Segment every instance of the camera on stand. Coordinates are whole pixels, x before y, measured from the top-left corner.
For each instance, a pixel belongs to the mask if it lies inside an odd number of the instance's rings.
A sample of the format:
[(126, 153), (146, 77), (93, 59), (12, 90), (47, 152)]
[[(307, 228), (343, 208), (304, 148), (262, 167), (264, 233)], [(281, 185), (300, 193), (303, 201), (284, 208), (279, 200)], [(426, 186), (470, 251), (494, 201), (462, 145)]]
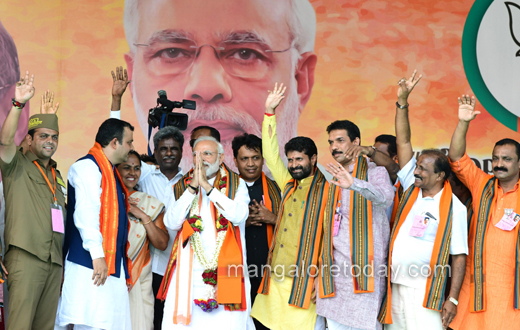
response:
[(168, 100), (165, 90), (158, 91), (157, 106), (149, 110), (148, 122), (149, 126), (148, 131), (148, 153), (151, 157), (153, 154), (150, 145), (150, 140), (153, 128), (157, 127), (160, 129), (167, 126), (173, 126), (182, 131), (187, 129), (188, 121), (188, 114), (172, 112), (174, 108), (181, 108), (193, 110), (196, 110), (196, 102), (191, 100), (184, 100), (181, 102)]
[(168, 126), (172, 126), (176, 127), (180, 130), (186, 130), (188, 123), (188, 114), (172, 112), (174, 108), (181, 108), (193, 110), (196, 110), (196, 102), (191, 100), (183, 100), (182, 102), (176, 101), (171, 101), (167, 99), (166, 92), (162, 90), (158, 91), (157, 106), (149, 110), (148, 123), (151, 128), (159, 127), (159, 129)]

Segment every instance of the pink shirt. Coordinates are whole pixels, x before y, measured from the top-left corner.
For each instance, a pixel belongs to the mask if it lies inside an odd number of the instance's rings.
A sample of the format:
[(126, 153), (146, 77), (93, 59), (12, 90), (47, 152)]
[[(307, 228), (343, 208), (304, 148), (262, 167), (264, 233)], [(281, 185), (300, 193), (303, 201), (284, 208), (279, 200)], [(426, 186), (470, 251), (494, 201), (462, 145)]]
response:
[[(334, 279), (335, 287), (335, 297), (322, 299), (318, 297), (316, 309), (318, 315), (322, 316), (348, 326), (363, 329), (380, 329), (381, 325), (377, 321), (377, 317), (383, 296), (386, 291), (386, 277), (378, 277), (378, 270), (387, 265), (388, 247), (390, 232), (389, 221), (386, 214), (386, 208), (393, 202), (394, 190), (387, 171), (384, 167), (376, 166), (373, 162), (368, 162), (368, 182), (354, 178), (354, 182), (350, 189), (341, 189), (341, 206), (339, 212), (342, 215), (338, 235), (333, 237), (333, 262), (340, 271)], [(370, 293), (354, 294), (353, 279), (351, 273), (350, 228), (349, 220), (350, 206), (350, 190), (354, 190), (372, 202), (372, 217), (374, 252), (374, 265), (375, 279), (374, 292)], [(350, 165), (349, 171), (352, 173), (354, 165)]]

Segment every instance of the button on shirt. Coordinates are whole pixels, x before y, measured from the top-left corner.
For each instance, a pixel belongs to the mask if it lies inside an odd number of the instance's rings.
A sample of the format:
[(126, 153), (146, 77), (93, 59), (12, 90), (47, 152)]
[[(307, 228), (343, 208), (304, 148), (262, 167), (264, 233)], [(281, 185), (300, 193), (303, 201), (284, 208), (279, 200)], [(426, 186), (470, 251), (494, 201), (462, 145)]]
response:
[[(182, 169), (179, 167), (177, 175), (170, 180), (154, 165), (151, 165), (141, 162), (141, 176), (138, 183), (140, 190), (158, 199), (165, 205), (167, 205), (173, 195), (173, 186), (182, 178), (183, 174)], [(169, 240), (168, 245), (165, 251), (161, 251), (150, 245), (150, 250), (152, 266), (152, 272), (164, 276), (167, 266), (172, 248), (177, 232), (168, 228)]]
[[(290, 198), (285, 204), (283, 208), (283, 214), (280, 220), (280, 229), (277, 234), (276, 239), (276, 244), (273, 251), (272, 268), (277, 274), (281, 273), (280, 267), (283, 266), (284, 275), (290, 276), (290, 274), (294, 274), (296, 258), (298, 251), (300, 240), (301, 225), (303, 220), (303, 215), (305, 208), (305, 202), (309, 188), (313, 180), (313, 176), (311, 176), (297, 182), (298, 188), (294, 190)], [(278, 266), (278, 270), (274, 269)]]
[[(391, 270), (392, 278), (391, 282), (419, 289), (424, 289), (426, 285), (433, 248), (439, 222), (439, 208), (440, 200), (443, 190), (439, 192), (433, 197), (423, 197), (421, 189), (415, 202), (400, 229), (395, 240), (392, 255), (392, 266)], [(452, 193), (453, 203), (453, 209), (452, 232), (450, 250), (450, 255), (468, 254), (467, 213), (466, 207)], [(414, 157), (398, 172), (398, 177), (405, 191), (415, 182), (414, 172), (417, 163)], [(409, 235), (415, 215), (425, 215), (426, 212), (430, 213), (435, 219), (431, 218), (423, 237), (414, 237)]]

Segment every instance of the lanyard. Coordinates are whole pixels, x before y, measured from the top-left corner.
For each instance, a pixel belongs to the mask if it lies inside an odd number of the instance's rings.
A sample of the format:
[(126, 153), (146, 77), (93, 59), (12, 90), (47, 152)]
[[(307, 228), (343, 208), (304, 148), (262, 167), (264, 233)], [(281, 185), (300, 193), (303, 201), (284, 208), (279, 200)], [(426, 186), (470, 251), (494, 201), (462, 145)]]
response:
[(35, 159), (34, 163), (38, 168), (42, 174), (46, 181), (50, 189), (53, 194), (54, 202), (55, 205), (57, 205), (57, 200), (55, 196), (56, 186), (56, 179), (55, 172), (53, 167), (51, 167), (52, 173), (53, 174), (54, 188), (53, 187), (49, 181), (49, 180), (36, 160)]

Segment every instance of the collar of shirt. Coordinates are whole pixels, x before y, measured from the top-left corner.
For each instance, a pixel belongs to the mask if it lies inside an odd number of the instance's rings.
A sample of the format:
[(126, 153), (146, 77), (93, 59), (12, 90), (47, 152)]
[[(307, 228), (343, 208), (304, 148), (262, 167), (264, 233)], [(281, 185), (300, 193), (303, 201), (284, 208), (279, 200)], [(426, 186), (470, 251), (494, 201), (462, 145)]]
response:
[[(35, 159), (43, 168), (43, 164), (41, 160), (30, 150), (29, 150), (25, 153), (25, 157), (31, 162), (33, 162)], [(49, 160), (49, 165), (50, 165), (56, 169), (57, 167), (57, 163), (52, 159)], [(20, 148), (19, 151), (23, 153), (23, 148)]]
[[(168, 181), (177, 181), (185, 175), (180, 167), (178, 169), (178, 173), (170, 180)], [(152, 173), (154, 175), (161, 175), (165, 177), (166, 177), (160, 170), (159, 168), (155, 168)]]
[(437, 202), (440, 202), (440, 199), (444, 188), (443, 188), (433, 197), (423, 197), (422, 193), (422, 189), (419, 190), (419, 193), (417, 199), (428, 200), (433, 200)]
[(314, 177), (315, 176), (310, 176), (308, 177), (307, 177), (301, 180), (297, 180), (298, 186), (307, 186), (311, 184)]

